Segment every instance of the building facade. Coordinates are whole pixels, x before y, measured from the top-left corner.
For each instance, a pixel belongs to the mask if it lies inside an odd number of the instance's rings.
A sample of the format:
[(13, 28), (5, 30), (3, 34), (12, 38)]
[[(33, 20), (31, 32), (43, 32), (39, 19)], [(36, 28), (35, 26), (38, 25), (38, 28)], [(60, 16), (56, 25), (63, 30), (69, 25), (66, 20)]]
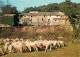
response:
[(28, 22), (26, 23), (31, 24), (35, 26), (40, 25), (52, 25), (50, 26), (57, 25), (65, 25), (68, 20), (68, 18), (64, 13), (60, 12), (40, 12), (36, 11), (32, 11), (28, 13), (22, 13), (20, 14), (24, 16), (21, 18), (19, 23), (22, 24), (25, 22)]

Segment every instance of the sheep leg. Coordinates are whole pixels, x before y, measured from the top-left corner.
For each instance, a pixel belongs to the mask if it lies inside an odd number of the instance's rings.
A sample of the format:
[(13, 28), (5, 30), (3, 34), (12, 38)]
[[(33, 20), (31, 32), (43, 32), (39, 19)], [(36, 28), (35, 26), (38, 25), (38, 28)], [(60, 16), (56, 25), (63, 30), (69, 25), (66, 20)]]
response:
[(29, 51), (31, 52), (31, 48), (32, 47), (28, 46)]
[(50, 45), (46, 45), (45, 51), (47, 51), (49, 46)]
[(64, 44), (61, 44), (62, 47), (64, 47)]
[(20, 48), (20, 52), (22, 53), (22, 48)]
[(52, 45), (50, 45), (50, 50), (52, 50)]
[(36, 46), (36, 52), (38, 52), (38, 48)]

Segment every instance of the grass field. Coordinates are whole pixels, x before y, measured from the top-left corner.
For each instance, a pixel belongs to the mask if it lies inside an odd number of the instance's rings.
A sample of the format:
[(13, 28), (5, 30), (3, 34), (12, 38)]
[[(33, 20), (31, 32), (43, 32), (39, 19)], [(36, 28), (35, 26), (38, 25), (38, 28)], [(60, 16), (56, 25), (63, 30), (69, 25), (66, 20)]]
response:
[(0, 57), (80, 57), (80, 43), (74, 43), (68, 42), (66, 47), (54, 49), (51, 51), (44, 52), (46, 51), (33, 52), (21, 53), (10, 53), (6, 55)]

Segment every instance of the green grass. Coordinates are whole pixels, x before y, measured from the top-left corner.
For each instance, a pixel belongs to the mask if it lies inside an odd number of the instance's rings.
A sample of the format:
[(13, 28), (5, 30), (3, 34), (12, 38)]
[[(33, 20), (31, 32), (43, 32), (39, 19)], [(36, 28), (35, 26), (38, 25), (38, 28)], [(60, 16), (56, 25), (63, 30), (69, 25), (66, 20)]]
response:
[(2, 56), (3, 57), (80, 57), (80, 43), (74, 43), (68, 42), (66, 47), (54, 49), (51, 51), (44, 52), (46, 51), (33, 52), (21, 53), (10, 53), (6, 55)]

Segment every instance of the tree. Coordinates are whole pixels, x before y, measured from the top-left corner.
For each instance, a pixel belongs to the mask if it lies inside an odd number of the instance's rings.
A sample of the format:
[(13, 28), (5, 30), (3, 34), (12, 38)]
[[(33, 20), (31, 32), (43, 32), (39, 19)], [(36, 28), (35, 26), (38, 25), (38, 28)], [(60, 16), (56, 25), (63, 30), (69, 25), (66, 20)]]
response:
[(3, 7), (2, 8), (2, 13), (7, 14), (13, 14), (14, 12), (18, 12), (17, 11), (16, 7), (11, 7), (11, 5), (7, 5)]
[(60, 10), (60, 11), (65, 13), (69, 18), (69, 20), (75, 30), (75, 21), (76, 23), (75, 19), (76, 17), (75, 10), (75, 6), (77, 6), (73, 3), (69, 1), (66, 1), (59, 4)]
[(59, 11), (59, 7), (58, 3), (52, 3), (50, 4), (37, 7), (31, 7), (27, 8), (22, 12), (28, 13), (30, 11), (35, 11), (46, 12), (50, 12)]
[(4, 3), (2, 0), (0, 0), (0, 16), (2, 16), (3, 15), (2, 10), (1, 8), (6, 5)]

